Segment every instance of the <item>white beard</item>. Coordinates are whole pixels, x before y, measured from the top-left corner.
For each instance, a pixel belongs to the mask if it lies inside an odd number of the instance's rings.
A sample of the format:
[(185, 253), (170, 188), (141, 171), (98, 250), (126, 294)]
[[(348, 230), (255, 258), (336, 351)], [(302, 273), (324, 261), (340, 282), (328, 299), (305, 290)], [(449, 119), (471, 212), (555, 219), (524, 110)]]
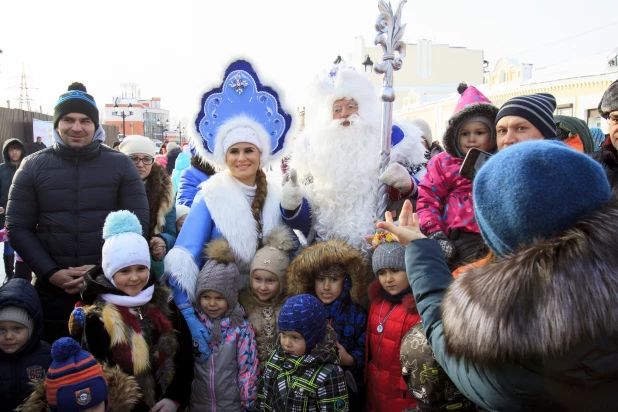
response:
[(326, 127), (313, 131), (306, 152), (297, 159), (298, 167), (312, 176), (312, 182), (304, 182), (305, 195), (311, 207), (312, 215), (312, 226), (321, 240), (328, 240), (334, 238), (344, 239), (352, 246), (367, 253), (369, 247), (363, 237), (371, 234), (375, 229), (374, 217), (376, 213), (378, 197), (378, 188), (380, 137), (378, 127), (366, 123), (356, 117), (348, 127), (340, 126), (341, 120), (333, 121)]

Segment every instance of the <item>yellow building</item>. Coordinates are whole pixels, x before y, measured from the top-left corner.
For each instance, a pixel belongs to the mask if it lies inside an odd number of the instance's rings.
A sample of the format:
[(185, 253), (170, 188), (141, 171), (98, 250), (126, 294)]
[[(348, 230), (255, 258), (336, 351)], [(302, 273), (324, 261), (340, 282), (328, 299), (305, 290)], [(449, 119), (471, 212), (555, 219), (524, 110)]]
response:
[[(463, 78), (469, 85), (474, 85), (498, 107), (512, 97), (536, 93), (549, 93), (555, 96), (557, 101), (557, 114), (577, 117), (587, 122), (590, 127), (599, 127), (607, 133), (607, 122), (598, 115), (597, 106), (604, 92), (618, 77), (617, 49), (610, 53), (603, 53), (534, 70), (531, 64), (522, 64), (513, 59), (502, 59), (497, 62), (492, 70), (484, 75), (483, 82), (476, 83)], [(421, 118), (427, 121), (432, 129), (435, 139), (440, 140), (460, 96), (453, 88), (451, 95), (431, 102), (424, 101), (415, 88), (409, 91), (403, 107), (395, 113), (401, 116), (411, 118)]]
[[(396, 93), (395, 110), (403, 106), (411, 89), (418, 94), (418, 103), (433, 101), (449, 95), (461, 81), (466, 80), (472, 84), (483, 83), (483, 50), (473, 50), (461, 47), (453, 47), (443, 44), (434, 44), (429, 40), (420, 40), (416, 43), (406, 43), (406, 55), (404, 59), (402, 68), (394, 73), (394, 88)], [(352, 50), (347, 56), (346, 64), (355, 67), (360, 70), (365, 70), (362, 64), (368, 56), (374, 63), (380, 63), (383, 53), (381, 47), (373, 46), (367, 46), (364, 38), (360, 36), (354, 39)], [(369, 67), (367, 72), (378, 91), (381, 89), (383, 76), (372, 72)]]

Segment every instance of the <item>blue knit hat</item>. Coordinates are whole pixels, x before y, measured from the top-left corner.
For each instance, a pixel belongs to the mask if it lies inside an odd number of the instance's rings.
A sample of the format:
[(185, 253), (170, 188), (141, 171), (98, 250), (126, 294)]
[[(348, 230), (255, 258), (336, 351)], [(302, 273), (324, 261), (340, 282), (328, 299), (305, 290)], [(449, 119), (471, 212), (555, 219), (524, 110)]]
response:
[(517, 116), (526, 119), (540, 131), (544, 138), (553, 138), (557, 136), (557, 129), (553, 114), (556, 109), (556, 100), (553, 95), (546, 93), (533, 94), (515, 97), (505, 102), (498, 112), (495, 120), (496, 124), (502, 117), (509, 116)]
[(503, 150), (494, 156), (481, 168), (474, 181), (473, 194), (475, 214), (481, 233), (487, 244), (494, 252), (500, 255), (516, 252), (519, 246), (533, 243), (536, 239), (549, 237), (565, 230), (610, 200), (611, 190), (604, 171), (600, 164), (589, 157), (570, 148), (560, 141), (537, 140), (519, 143)]
[(278, 321), (278, 329), (281, 331), (293, 331), (302, 335), (305, 340), (306, 346), (306, 354), (310, 353), (317, 345), (323, 341), (326, 333), (327, 315), (322, 303), (314, 296), (307, 294), (302, 294), (290, 298), (284, 304), (281, 310)]

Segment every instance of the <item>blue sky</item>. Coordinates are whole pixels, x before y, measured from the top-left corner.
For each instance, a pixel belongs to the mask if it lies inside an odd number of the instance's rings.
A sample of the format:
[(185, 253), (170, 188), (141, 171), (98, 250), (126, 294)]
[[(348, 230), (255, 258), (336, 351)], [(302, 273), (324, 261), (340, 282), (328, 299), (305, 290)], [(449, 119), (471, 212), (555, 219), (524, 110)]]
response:
[[(0, 98), (0, 106), (5, 106), (8, 98), (14, 108), (19, 92), (21, 65), (25, 65), (34, 106), (50, 114), (57, 97), (73, 81), (82, 81), (101, 106), (119, 94), (121, 82), (139, 82), (143, 97), (160, 96), (175, 119), (190, 119), (196, 111), (198, 93), (220, 80), (218, 76), (234, 56), (248, 56), (286, 92), (290, 106), (302, 105), (303, 88), (315, 73), (332, 62), (338, 53), (348, 52), (355, 36), (362, 35), (369, 40), (375, 36), (374, 24), (378, 11), (376, 0), (297, 0), (175, 1), (113, 0), (103, 2), (22, 0), (3, 3), (0, 21)], [(486, 59), (493, 63), (501, 57), (513, 57), (540, 67), (618, 48), (618, 2), (609, 0), (587, 2), (568, 0), (528, 0), (510, 1), (464, 0), (419, 1), (411, 0), (404, 6), (403, 19), (407, 24), (405, 40), (411, 42), (424, 38), (439, 43), (484, 50)]]

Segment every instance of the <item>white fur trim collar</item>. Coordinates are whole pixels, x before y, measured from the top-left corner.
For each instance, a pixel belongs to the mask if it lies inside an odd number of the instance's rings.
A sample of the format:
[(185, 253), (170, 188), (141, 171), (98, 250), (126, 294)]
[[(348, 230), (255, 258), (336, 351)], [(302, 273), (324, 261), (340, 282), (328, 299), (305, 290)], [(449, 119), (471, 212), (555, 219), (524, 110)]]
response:
[[(257, 249), (258, 234), (256, 224), (252, 214), (250, 205), (238, 182), (233, 177), (229, 169), (211, 177), (202, 187), (203, 198), (217, 227), (229, 244), (236, 258), (241, 264), (249, 266)], [(280, 185), (272, 179), (267, 179), (268, 194), (262, 211), (263, 227), (263, 234), (264, 238), (273, 229), (284, 225), (279, 207), (281, 191)]]

